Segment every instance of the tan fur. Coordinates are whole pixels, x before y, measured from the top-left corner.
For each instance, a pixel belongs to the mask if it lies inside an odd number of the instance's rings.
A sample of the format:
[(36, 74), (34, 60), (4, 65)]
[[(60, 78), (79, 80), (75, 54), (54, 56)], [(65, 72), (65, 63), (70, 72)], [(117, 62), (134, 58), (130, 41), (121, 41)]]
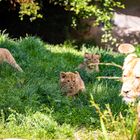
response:
[(99, 72), (99, 67), (100, 59), (99, 61), (100, 57), (98, 54), (94, 54), (86, 53), (84, 55), (84, 62), (79, 65), (78, 68), (86, 70), (89, 74), (90, 73), (95, 72), (93, 71)]
[(79, 92), (83, 92), (85, 90), (85, 86), (83, 80), (81, 78), (79, 73), (77, 72), (61, 72), (60, 75), (60, 87), (62, 92), (67, 94), (67, 96), (72, 96), (79, 93)]
[(0, 48), (0, 64), (4, 62), (6, 62), (12, 66), (13, 67), (17, 69), (17, 70), (22, 72), (23, 71), (21, 67), (17, 64), (14, 58), (11, 53), (10, 53), (8, 49), (2, 48)]
[(135, 51), (135, 47), (134, 46), (130, 44), (124, 43), (125, 44), (121, 44), (118, 48), (118, 51), (121, 53), (129, 54), (129, 56), (128, 54), (124, 60), (123, 68), (122, 81), (123, 82), (121, 92), (121, 96), (122, 96), (124, 101), (129, 102), (135, 102), (135, 101), (140, 95), (140, 57), (139, 59), (135, 53), (131, 53)]
[(137, 98), (138, 97), (140, 96), (140, 58), (137, 57), (136, 54), (129, 54), (125, 59), (124, 61), (123, 68), (122, 81), (123, 83), (121, 91), (121, 95), (122, 95), (124, 100), (127, 102), (134, 102)]
[(124, 54), (133, 53), (135, 51), (135, 47), (131, 44), (127, 43), (122, 43), (124, 44), (120, 44), (118, 48), (118, 51), (121, 53), (126, 53)]

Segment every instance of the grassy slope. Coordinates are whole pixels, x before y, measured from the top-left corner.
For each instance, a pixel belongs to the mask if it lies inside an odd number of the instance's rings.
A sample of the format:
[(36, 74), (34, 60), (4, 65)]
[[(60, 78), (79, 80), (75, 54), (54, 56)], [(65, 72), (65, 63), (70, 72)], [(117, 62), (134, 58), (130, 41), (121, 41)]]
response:
[[(55, 46), (43, 43), (39, 38), (31, 37), (26, 37), (26, 38), (14, 41), (3, 35), (0, 36), (0, 47), (8, 48), (12, 53), (21, 67), (24, 69), (24, 73), (18, 72), (5, 63), (1, 65), (0, 74), (0, 103), (1, 115), (0, 134), (0, 138), (7, 137), (19, 137), (33, 139), (75, 139), (90, 140), (98, 138), (99, 139), (104, 139), (101, 131), (99, 118), (95, 108), (91, 104), (91, 94), (96, 102), (96, 103), (100, 104), (101, 111), (105, 109), (105, 104), (109, 104), (114, 116), (118, 116), (119, 112), (125, 113), (125, 109), (126, 107), (119, 96), (121, 85), (118, 81), (110, 80), (97, 80), (95, 76), (121, 76), (121, 72), (119, 68), (108, 66), (100, 66), (100, 73), (88, 74), (75, 68), (83, 61), (83, 56), (84, 52), (100, 53), (102, 62), (114, 62), (122, 65), (124, 56), (108, 51), (107, 52), (101, 49), (95, 48), (91, 45), (89, 49), (83, 47), (79, 52), (70, 44)], [(75, 71), (75, 70), (79, 71), (86, 85), (86, 93), (80, 94), (73, 98), (62, 95), (59, 88), (59, 75), (60, 71)], [(117, 133), (114, 137), (114, 133), (109, 133), (110, 138), (114, 139), (121, 134), (121, 132), (115, 132)], [(109, 131), (114, 131), (114, 129)], [(122, 135), (124, 135), (123, 131)]]

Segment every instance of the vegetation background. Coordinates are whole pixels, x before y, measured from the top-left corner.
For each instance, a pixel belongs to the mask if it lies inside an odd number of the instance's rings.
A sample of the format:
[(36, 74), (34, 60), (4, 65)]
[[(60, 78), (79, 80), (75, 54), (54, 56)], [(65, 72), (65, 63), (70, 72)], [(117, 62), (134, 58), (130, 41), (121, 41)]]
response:
[[(1, 64), (0, 75), (0, 138), (15, 137), (28, 139), (57, 140), (104, 140), (123, 140), (134, 139), (135, 137), (137, 120), (134, 106), (129, 106), (124, 103), (119, 95), (121, 87), (121, 83), (117, 81), (108, 79), (97, 79), (97, 76), (121, 76), (121, 71), (119, 68), (111, 66), (100, 66), (100, 72), (89, 74), (76, 68), (83, 61), (83, 56), (84, 52), (97, 53), (101, 55), (101, 62), (113, 62), (122, 66), (125, 55), (114, 52), (110, 49), (105, 50), (97, 47), (91, 43), (85, 43), (77, 45), (72, 42), (74, 41), (66, 40), (68, 36), (67, 31), (73, 27), (77, 28), (78, 20), (82, 18), (86, 18), (94, 15), (98, 25), (103, 24), (105, 34), (111, 29), (111, 18), (115, 7), (123, 7), (121, 3), (111, 0), (77, 0), (41, 1), (12, 1), (6, 1), (2, 0), (0, 3), (1, 4), (0, 15), (4, 22), (0, 22), (2, 30), (6, 29), (10, 33), (10, 37), (6, 32), (1, 32), (0, 37), (0, 47), (9, 49), (18, 63), (23, 68), (24, 73), (17, 72), (6, 63)], [(75, 97), (68, 97), (62, 94), (59, 87), (59, 75), (61, 71), (79, 71), (80, 74), (86, 85), (86, 92), (79, 94)], [(54, 8), (53, 14), (55, 15), (53, 18), (57, 19), (55, 23), (51, 17), (48, 23), (46, 19), (47, 15), (47, 11), (50, 7)], [(16, 20), (16, 25), (9, 21), (6, 14), (10, 17), (16, 14), (16, 18), (13, 16), (13, 20)], [(30, 27), (32, 27), (32, 33), (40, 36), (41, 37), (27, 35), (26, 33), (31, 33)], [(62, 12), (65, 18), (62, 20), (56, 16)], [(46, 27), (46, 22), (51, 28), (44, 28), (43, 23)], [(22, 25), (22, 30), (17, 29), (18, 25)], [(58, 35), (51, 34), (52, 29)], [(51, 33), (45, 38), (46, 32)], [(57, 26), (61, 23), (61, 28)], [(12, 34), (12, 29), (14, 30), (14, 34)], [(17, 17), (21, 17), (20, 21)], [(60, 12), (58, 13), (54, 10), (56, 10)], [(49, 42), (43, 42), (47, 40)], [(47, 5), (49, 6), (47, 10)]]
[[(24, 71), (24, 73), (17, 72), (8, 65), (4, 63), (1, 66), (0, 77), (0, 110), (1, 108), (0, 135), (1, 138), (8, 137), (17, 137), (31, 139), (81, 139), (85, 140), (94, 139), (127, 139), (133, 137), (136, 123), (135, 110), (133, 107), (129, 108), (126, 104), (123, 103), (119, 94), (121, 86), (120, 82), (108, 79), (97, 80), (96, 76), (121, 76), (121, 72), (119, 68), (111, 66), (100, 66), (100, 73), (89, 74), (76, 68), (83, 60), (83, 56), (84, 52), (98, 53), (102, 56), (101, 59), (102, 62), (113, 62), (122, 65), (124, 57), (123, 55), (108, 50), (108, 51), (84, 44), (81, 46), (81, 50), (78, 51), (75, 46), (69, 42), (59, 45), (50, 45), (45, 43), (37, 37), (27, 37), (16, 40), (9, 38), (7, 34), (2, 33), (0, 37), (0, 46), (10, 50)], [(86, 85), (86, 92), (80, 94), (75, 97), (68, 97), (62, 94), (59, 87), (59, 75), (60, 71), (74, 71), (78, 70)]]
[[(37, 1), (29, 0), (1, 0), (0, 5), (0, 18), (2, 22), (0, 22), (1, 31), (6, 29), (10, 36), (18, 38), (21, 36), (26, 36), (26, 34), (32, 35), (36, 35), (40, 37), (44, 40), (52, 44), (63, 43), (65, 40), (73, 38), (74, 39), (72, 34), (74, 29), (78, 30), (80, 28), (82, 29), (87, 27), (81, 27), (80, 22), (81, 19), (87, 19), (88, 17), (92, 17), (96, 20), (95, 25), (100, 26), (105, 25), (103, 26), (106, 34), (106, 32), (111, 29), (112, 25), (112, 19), (114, 11), (114, 9), (118, 8), (120, 9), (124, 7), (124, 5), (120, 2), (122, 1), (106, 0), (35, 0)], [(10, 23), (9, 21), (10, 18)]]

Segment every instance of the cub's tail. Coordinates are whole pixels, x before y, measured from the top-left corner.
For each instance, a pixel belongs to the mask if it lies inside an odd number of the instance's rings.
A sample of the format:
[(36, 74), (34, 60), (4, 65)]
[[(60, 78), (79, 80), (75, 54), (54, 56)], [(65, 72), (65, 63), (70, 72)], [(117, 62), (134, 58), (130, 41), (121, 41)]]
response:
[(15, 67), (18, 71), (23, 72), (22, 68), (16, 63), (17, 64), (15, 64), (11, 66)]
[(4, 61), (6, 62), (16, 69), (21, 72), (23, 72), (22, 68), (19, 66), (12, 55), (9, 50), (5, 49), (5, 57)]

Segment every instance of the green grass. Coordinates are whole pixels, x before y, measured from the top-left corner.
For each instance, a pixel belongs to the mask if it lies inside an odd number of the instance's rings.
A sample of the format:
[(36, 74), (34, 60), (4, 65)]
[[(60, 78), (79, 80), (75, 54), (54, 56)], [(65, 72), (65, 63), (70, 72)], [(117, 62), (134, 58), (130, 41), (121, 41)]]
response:
[[(84, 52), (100, 53), (101, 57), (101, 62), (113, 62), (122, 65), (124, 56), (113, 52), (110, 50), (107, 51), (91, 46), (87, 48), (84, 44), (79, 51), (75, 49), (77, 47), (70, 43), (65, 43), (61, 45), (50, 45), (45, 43), (37, 37), (27, 37), (16, 40), (10, 39), (6, 34), (1, 34), (0, 39), (0, 47), (8, 48), (11, 52), (20, 66), (24, 69), (24, 73), (20, 73), (7, 64), (1, 64), (0, 69), (0, 108), (1, 112), (0, 133), (0, 138), (11, 137), (19, 137), (19, 138), (51, 140), (51, 139), (64, 140), (66, 139), (71, 140), (78, 139), (82, 140), (107, 139), (118, 140), (130, 138), (131, 134), (131, 129), (133, 126), (133, 121), (135, 120), (134, 113), (129, 110), (128, 106), (123, 103), (121, 98), (119, 95), (121, 87), (121, 83), (117, 81), (105, 79), (98, 80), (96, 76), (121, 76), (121, 69), (111, 66), (100, 66), (100, 72), (89, 74), (76, 68), (83, 60), (83, 56)], [(61, 92), (59, 86), (59, 75), (61, 71), (75, 71), (78, 70), (85, 83), (86, 87), (86, 92), (78, 95), (73, 98), (64, 96)], [(100, 112), (112, 113), (112, 116), (102, 113), (103, 118), (102, 122), (99, 113), (94, 106), (92, 96), (97, 105), (100, 106)], [(109, 104), (110, 111), (106, 108), (106, 104)], [(122, 115), (120, 118), (120, 111)], [(123, 126), (124, 130), (121, 130)], [(111, 124), (115, 123), (115, 125)]]

